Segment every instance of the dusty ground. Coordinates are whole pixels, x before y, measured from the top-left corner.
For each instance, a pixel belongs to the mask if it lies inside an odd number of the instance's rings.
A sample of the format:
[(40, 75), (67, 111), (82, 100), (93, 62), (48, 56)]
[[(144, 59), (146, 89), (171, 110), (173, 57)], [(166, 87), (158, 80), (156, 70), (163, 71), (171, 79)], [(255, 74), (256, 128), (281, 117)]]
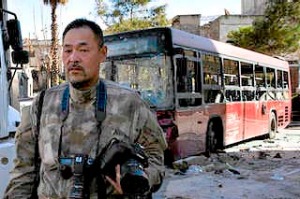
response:
[(224, 153), (215, 154), (208, 158), (204, 156), (197, 156), (186, 159), (176, 164), (176, 169), (167, 169), (167, 174), (164, 182), (159, 192), (154, 195), (154, 199), (300, 199), (300, 127), (294, 127), (280, 131), (275, 140), (256, 140), (245, 143), (226, 149)]

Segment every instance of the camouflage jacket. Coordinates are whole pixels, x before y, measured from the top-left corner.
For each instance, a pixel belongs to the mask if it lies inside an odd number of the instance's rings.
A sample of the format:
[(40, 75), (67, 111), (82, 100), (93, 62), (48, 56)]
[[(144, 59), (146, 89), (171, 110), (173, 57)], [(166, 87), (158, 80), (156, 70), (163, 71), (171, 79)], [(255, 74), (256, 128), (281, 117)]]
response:
[[(35, 176), (34, 158), (36, 134), (38, 135), (38, 145), (41, 162), (39, 170), (40, 180), (38, 191), (39, 198), (67, 198), (72, 184), (72, 179), (66, 180), (61, 177), (59, 169), (58, 154), (59, 144), (61, 147), (61, 156), (69, 156), (75, 154), (85, 154), (92, 158), (98, 157), (97, 151), (101, 151), (108, 143), (113, 138), (133, 143), (137, 142), (145, 147), (145, 152), (149, 159), (149, 167), (145, 169), (149, 179), (150, 186), (156, 185), (161, 183), (164, 175), (163, 152), (166, 147), (166, 142), (162, 131), (157, 122), (154, 114), (149, 110), (147, 105), (141, 99), (138, 94), (128, 89), (122, 88), (111, 82), (105, 81), (107, 93), (106, 110), (106, 116), (101, 126), (101, 135), (97, 127), (98, 123), (95, 116), (96, 87), (84, 92), (76, 90), (70, 86), (69, 112), (64, 122), (61, 118), (61, 100), (64, 91), (69, 84), (65, 83), (55, 87), (46, 90), (43, 103), (39, 132), (36, 127), (38, 119), (37, 117), (39, 96), (36, 97), (30, 108), (25, 108), (22, 114), (21, 124), (18, 128), (16, 135), (16, 155), (15, 166), (11, 173), (12, 178), (6, 190), (5, 198), (29, 198), (32, 192)], [(114, 194), (111, 186), (107, 184), (107, 195), (113, 195)], [(96, 189), (92, 189), (91, 195), (96, 194)], [(61, 135), (61, 144), (59, 141)]]

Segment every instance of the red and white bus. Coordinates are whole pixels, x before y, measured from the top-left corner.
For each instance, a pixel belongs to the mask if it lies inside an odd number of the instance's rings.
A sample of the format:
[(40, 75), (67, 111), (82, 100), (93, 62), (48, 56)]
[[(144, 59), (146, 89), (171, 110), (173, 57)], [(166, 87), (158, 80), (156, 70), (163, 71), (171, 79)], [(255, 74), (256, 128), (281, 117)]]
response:
[(148, 102), (156, 113), (158, 120), (165, 132), (171, 154), (174, 160), (205, 152), (214, 152), (229, 145), (259, 136), (266, 135), (274, 139), (278, 129), (284, 128), (290, 123), (291, 113), (291, 99), (289, 67), (287, 62), (276, 58), (244, 49), (172, 28), (166, 27), (140, 30), (105, 36), (105, 43), (108, 47), (108, 54), (107, 61), (102, 64), (100, 73), (103, 78), (110, 79), (138, 91), (143, 99)]

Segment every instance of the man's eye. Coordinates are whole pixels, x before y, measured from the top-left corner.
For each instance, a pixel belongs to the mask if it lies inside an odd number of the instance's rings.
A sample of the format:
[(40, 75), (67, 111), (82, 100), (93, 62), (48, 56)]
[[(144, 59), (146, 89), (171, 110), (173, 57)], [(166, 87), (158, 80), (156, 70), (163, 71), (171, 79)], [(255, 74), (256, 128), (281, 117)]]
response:
[(80, 52), (88, 52), (88, 49), (80, 49)]
[(73, 51), (70, 49), (64, 49), (64, 53), (71, 53)]

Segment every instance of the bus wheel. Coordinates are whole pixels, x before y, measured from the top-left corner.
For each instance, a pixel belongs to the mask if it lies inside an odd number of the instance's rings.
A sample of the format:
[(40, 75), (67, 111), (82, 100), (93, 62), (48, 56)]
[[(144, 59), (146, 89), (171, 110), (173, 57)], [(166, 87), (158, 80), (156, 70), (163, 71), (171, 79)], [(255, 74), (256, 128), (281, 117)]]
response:
[(217, 151), (218, 143), (215, 127), (213, 122), (209, 122), (208, 127), (206, 143), (206, 151), (209, 155), (211, 152), (215, 152)]
[(274, 139), (276, 137), (277, 129), (277, 122), (276, 117), (274, 112), (271, 112), (269, 122), (269, 137), (270, 139)]

